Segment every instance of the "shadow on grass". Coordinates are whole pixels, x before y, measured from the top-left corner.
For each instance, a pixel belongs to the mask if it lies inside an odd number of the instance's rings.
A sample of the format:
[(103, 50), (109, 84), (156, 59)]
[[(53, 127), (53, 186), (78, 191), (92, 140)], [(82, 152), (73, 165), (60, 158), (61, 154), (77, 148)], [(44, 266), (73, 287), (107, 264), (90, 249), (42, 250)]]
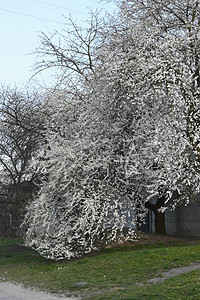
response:
[(6, 239), (7, 241), (6, 243), (5, 238), (2, 244), (0, 238), (0, 266), (5, 266), (6, 264), (23, 263), (30, 263), (30, 262), (34, 263), (43, 262), (47, 263), (50, 261), (41, 256), (35, 251), (31, 249), (24, 246), (23, 244), (23, 240), (19, 239), (16, 240)]
[(104, 248), (97, 251), (93, 251), (89, 253), (77, 258), (65, 259), (58, 261), (54, 261), (47, 259), (43, 257), (36, 251), (23, 245), (23, 238), (10, 239), (12, 238), (0, 238), (0, 265), (10, 264), (11, 262), (10, 260), (11, 258), (13, 263), (37, 263), (41, 262), (46, 264), (55, 262), (60, 264), (65, 263), (69, 263), (73, 262), (78, 261), (83, 258), (87, 258), (101, 255), (112, 254), (117, 252), (132, 251), (136, 251), (154, 249), (170, 247), (177, 247), (186, 246), (192, 244), (196, 244), (200, 241), (193, 241), (186, 239), (182, 239), (170, 237), (166, 240), (166, 236), (159, 236), (147, 234), (142, 234), (142, 238), (136, 241), (128, 242), (119, 245), (116, 241), (108, 245)]

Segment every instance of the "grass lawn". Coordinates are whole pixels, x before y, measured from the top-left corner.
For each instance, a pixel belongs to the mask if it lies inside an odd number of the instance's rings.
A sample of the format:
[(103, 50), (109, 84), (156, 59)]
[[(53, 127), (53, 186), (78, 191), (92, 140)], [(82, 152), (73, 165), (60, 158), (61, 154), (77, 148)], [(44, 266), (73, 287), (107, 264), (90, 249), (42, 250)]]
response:
[[(74, 260), (69, 261), (55, 262), (45, 259), (35, 252), (20, 245), (22, 241), (18, 239), (8, 239), (0, 238), (0, 281), (11, 280), (52, 292), (56, 292), (76, 295), (80, 295), (85, 299), (173, 299), (200, 299), (200, 270), (181, 275), (153, 285), (148, 285), (144, 282), (162, 272), (174, 268), (187, 265), (200, 259), (200, 244), (193, 244), (189, 241), (169, 239), (163, 241), (162, 237), (152, 243), (146, 243), (136, 242), (131, 245), (109, 249), (101, 251), (97, 254)], [(82, 287), (73, 286), (79, 282), (87, 282), (87, 286)]]
[(185, 274), (166, 280), (164, 282), (153, 285), (140, 286), (140, 287), (137, 286), (125, 289), (121, 289), (121, 290), (104, 293), (98, 296), (88, 298), (92, 300), (96, 299), (100, 300), (110, 299), (143, 300), (166, 300), (166, 299), (170, 300), (174, 299), (179, 300), (186, 300), (191, 299), (200, 300), (200, 270), (195, 271)]

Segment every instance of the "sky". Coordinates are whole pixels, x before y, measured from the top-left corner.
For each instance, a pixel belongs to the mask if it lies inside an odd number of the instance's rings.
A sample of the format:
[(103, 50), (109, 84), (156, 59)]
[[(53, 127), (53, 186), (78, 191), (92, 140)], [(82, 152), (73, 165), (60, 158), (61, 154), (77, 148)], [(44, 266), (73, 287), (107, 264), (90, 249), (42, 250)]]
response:
[[(29, 0), (0, 0), (0, 35), (1, 39), (0, 56), (0, 84), (7, 85), (25, 85), (33, 75), (33, 67), (37, 56), (30, 54), (40, 45), (39, 32), (52, 33), (56, 30), (60, 32), (66, 26), (66, 19), (64, 16), (69, 17), (71, 13), (71, 18), (80, 22), (90, 18), (89, 10), (102, 9), (111, 13), (117, 8), (111, 3), (106, 4), (95, 0)], [(37, 81), (45, 82), (49, 80), (48, 73), (37, 77)]]

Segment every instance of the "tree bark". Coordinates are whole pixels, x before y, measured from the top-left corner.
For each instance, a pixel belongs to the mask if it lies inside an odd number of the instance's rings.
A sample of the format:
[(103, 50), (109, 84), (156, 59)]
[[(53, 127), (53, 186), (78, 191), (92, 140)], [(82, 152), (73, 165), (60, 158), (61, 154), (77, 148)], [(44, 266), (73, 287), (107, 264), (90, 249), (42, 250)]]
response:
[(156, 210), (154, 211), (155, 217), (155, 228), (156, 234), (166, 235), (164, 234), (166, 234), (165, 219), (165, 213), (161, 213)]
[(155, 228), (156, 234), (161, 234), (165, 235), (166, 234), (165, 219), (165, 213), (166, 212), (162, 213), (158, 211), (163, 205), (164, 207), (165, 197), (166, 196), (162, 196), (158, 198), (156, 204), (151, 203), (150, 201), (146, 202), (145, 207), (153, 211), (155, 216)]

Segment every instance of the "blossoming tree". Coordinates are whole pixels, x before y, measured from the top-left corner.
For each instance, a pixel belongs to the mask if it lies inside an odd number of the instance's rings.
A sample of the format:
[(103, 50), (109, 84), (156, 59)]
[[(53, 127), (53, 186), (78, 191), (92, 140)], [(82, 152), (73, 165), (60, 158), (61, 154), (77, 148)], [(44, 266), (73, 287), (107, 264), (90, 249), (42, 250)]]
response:
[[(118, 2), (120, 8), (118, 16), (95, 29), (94, 47), (90, 42), (89, 59), (82, 61), (81, 55), (76, 62), (79, 72), (66, 64), (66, 71), (74, 71), (79, 83), (75, 86), (71, 79), (63, 90), (51, 93), (49, 103), (44, 109), (46, 120), (46, 129), (45, 133), (47, 142), (44, 156), (39, 163), (45, 177), (40, 191), (30, 208), (25, 220), (27, 227), (27, 244), (34, 247), (44, 255), (55, 259), (82, 255), (98, 246), (98, 241), (104, 238), (108, 241), (119, 237), (130, 218), (133, 224), (143, 219), (147, 207), (155, 212), (157, 228), (161, 225), (164, 227), (164, 211), (170, 204), (173, 208), (181, 201), (189, 202), (190, 196), (199, 192), (199, 90), (200, 85), (199, 68), (199, 22), (200, 10), (198, 1), (158, 0), (128, 0)], [(151, 197), (157, 195), (158, 199), (156, 204), (152, 203)], [(86, 70), (87, 76), (81, 72), (81, 67)], [(79, 35), (84, 46), (83, 37)], [(175, 192), (177, 196), (170, 199)], [(128, 235), (134, 235), (129, 230)], [(164, 234), (164, 228), (160, 232)]]

